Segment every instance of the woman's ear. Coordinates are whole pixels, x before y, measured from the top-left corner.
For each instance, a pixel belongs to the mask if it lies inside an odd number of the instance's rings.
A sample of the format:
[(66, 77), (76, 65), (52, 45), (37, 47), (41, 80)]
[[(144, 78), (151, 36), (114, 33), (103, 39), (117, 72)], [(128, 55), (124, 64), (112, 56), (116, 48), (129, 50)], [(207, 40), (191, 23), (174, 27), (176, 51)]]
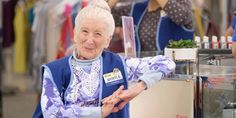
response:
[(108, 37), (108, 39), (106, 41), (105, 48), (108, 48), (111, 41), (112, 40), (112, 36)]

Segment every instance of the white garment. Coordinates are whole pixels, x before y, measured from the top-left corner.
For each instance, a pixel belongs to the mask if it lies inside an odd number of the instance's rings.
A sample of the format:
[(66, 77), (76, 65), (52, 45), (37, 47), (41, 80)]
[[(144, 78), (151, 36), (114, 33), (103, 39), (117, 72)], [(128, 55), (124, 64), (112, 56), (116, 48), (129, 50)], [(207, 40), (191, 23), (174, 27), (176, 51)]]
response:
[(57, 1), (57, 4), (51, 5), (50, 4), (50, 9), (48, 9), (47, 14), (47, 18), (46, 33), (45, 39), (46, 37), (46, 62), (48, 62), (52, 61), (56, 59), (57, 49), (57, 47), (59, 40), (61, 32), (62, 25), (65, 18), (61, 15), (57, 14), (56, 15), (57, 7), (55, 7), (63, 1)]

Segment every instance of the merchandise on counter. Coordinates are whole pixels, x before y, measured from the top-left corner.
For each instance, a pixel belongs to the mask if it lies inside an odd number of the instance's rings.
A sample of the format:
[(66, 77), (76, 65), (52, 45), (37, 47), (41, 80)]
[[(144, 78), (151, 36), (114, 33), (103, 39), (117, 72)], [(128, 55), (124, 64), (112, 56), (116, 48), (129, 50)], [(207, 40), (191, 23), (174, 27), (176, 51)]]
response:
[(221, 49), (227, 49), (226, 37), (225, 36), (221, 36), (220, 41), (220, 45)]
[(219, 43), (217, 37), (218, 36), (212, 36), (212, 41), (211, 45), (212, 43), (212, 48), (215, 49), (219, 49)]
[(227, 38), (227, 47), (230, 49), (232, 49), (232, 38), (233, 37), (229, 36)]
[(205, 49), (209, 49), (210, 47), (209, 41), (209, 37), (208, 36), (204, 36), (203, 39), (203, 48)]
[(195, 41), (198, 48), (201, 49), (202, 48), (202, 44), (201, 39), (199, 36), (195, 36)]

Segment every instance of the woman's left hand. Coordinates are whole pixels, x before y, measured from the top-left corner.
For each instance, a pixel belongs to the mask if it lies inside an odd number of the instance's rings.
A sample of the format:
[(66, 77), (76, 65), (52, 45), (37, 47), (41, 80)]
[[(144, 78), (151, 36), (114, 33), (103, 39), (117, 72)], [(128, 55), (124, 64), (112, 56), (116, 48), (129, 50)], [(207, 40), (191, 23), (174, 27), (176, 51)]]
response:
[(102, 101), (103, 104), (114, 104), (114, 102), (115, 100), (117, 104), (117, 100), (120, 101), (122, 102), (120, 103), (119, 103), (118, 107), (114, 107), (112, 111), (113, 112), (117, 112), (121, 109), (123, 109), (123, 108), (127, 103), (138, 95), (144, 90), (146, 89), (146, 84), (142, 81), (139, 82), (127, 90), (118, 91), (114, 92), (111, 96), (104, 98)]
[(123, 101), (118, 105), (118, 109), (122, 109), (127, 103), (138, 95), (144, 90), (146, 89), (146, 84), (142, 81), (138, 82), (138, 83), (134, 85), (130, 88), (127, 90), (122, 91), (120, 95), (119, 94), (119, 98)]
[(115, 103), (116, 105), (119, 101), (120, 103), (121, 98), (120, 100), (119, 96), (123, 90), (124, 88), (124, 86), (120, 86), (119, 89), (118, 89), (111, 95), (103, 99), (102, 102), (103, 106), (102, 104), (102, 117), (106, 117), (107, 116), (111, 113), (117, 112), (119, 111), (118, 107), (115, 107)]

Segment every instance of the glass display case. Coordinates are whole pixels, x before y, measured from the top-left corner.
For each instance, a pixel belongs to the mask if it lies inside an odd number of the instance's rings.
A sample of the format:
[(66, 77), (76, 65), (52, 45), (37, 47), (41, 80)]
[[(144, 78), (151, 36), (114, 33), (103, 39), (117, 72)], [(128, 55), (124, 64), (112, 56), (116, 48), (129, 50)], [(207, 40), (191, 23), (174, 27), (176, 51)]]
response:
[(211, 75), (211, 74), (206, 77), (203, 77), (202, 92), (202, 104), (203, 118), (236, 118), (236, 113), (234, 109), (235, 109), (236, 103), (236, 89), (235, 87), (236, 83), (235, 79), (236, 77), (232, 75), (228, 75), (224, 74), (220, 75)]
[(200, 86), (199, 97), (200, 98), (199, 103), (201, 110), (201, 116), (204, 118), (236, 118), (236, 109), (235, 111), (236, 105), (236, 62), (233, 58), (232, 60), (231, 50), (204, 50), (201, 52), (200, 50), (199, 57), (199, 76), (201, 76), (201, 81), (199, 85)]

